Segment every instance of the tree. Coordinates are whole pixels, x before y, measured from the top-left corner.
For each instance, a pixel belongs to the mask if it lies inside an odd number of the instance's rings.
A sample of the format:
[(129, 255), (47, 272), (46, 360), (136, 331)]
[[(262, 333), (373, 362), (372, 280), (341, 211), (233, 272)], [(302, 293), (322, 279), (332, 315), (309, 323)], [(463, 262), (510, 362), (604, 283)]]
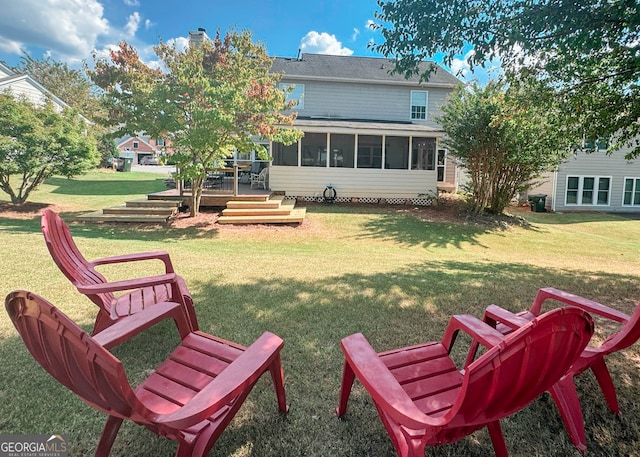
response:
[(150, 68), (140, 60), (135, 49), (124, 41), (111, 55), (110, 61), (100, 59), (89, 75), (98, 86), (104, 89), (111, 102), (111, 119), (121, 126), (120, 133), (143, 131), (152, 136), (170, 139), (180, 178), (191, 180), (192, 192), (190, 210), (192, 217), (198, 213), (202, 191), (202, 184), (208, 172), (224, 166), (224, 159), (231, 156), (235, 150), (244, 153), (256, 150), (262, 158), (267, 158), (267, 151), (257, 140), (266, 139), (290, 144), (300, 138), (302, 133), (286, 126), (292, 125), (295, 115), (284, 115), (280, 112), (289, 107), (285, 102), (285, 95), (278, 87), (279, 75), (269, 73), (272, 61), (262, 45), (253, 43), (251, 35), (248, 31), (227, 33), (222, 39), (219, 32), (214, 39), (181, 51), (170, 45), (162, 42), (154, 48), (164, 70)]
[(80, 70), (72, 69), (65, 63), (47, 57), (41, 60), (36, 59), (25, 53), (15, 70), (29, 75), (70, 106), (95, 123), (99, 123), (107, 115), (102, 103), (101, 96), (96, 87)]
[(0, 189), (9, 195), (13, 204), (23, 204), (31, 193), (35, 189), (46, 179), (54, 174), (58, 174), (71, 178), (97, 165), (99, 158), (93, 137), (87, 133), (87, 124), (73, 109), (57, 113), (51, 101), (38, 108), (25, 99), (16, 99), (8, 93), (0, 93)]
[(448, 136), (443, 142), (449, 149), (452, 155), (462, 161), (469, 174), (471, 181), (470, 212), (479, 213), (486, 209), (493, 214), (501, 214), (513, 198), (525, 189), (544, 172), (554, 170), (571, 152), (569, 135), (554, 132), (567, 132), (559, 124), (560, 118), (533, 105), (523, 104), (523, 92), (513, 88), (506, 89), (503, 82), (491, 82), (482, 88), (475, 85), (469, 88), (458, 88), (453, 94), (450, 101), (442, 108), (443, 114), (437, 119)]
[(409, 74), (417, 73), (417, 62), (440, 53), (448, 65), (470, 45), (474, 51), (468, 55), (470, 66), (480, 65), (494, 58), (500, 58), (507, 75), (512, 81), (527, 79), (527, 86), (537, 82), (539, 90), (534, 100), (544, 107), (551, 104), (563, 114), (565, 123), (581, 127), (572, 130), (589, 139), (607, 137), (611, 139), (610, 152), (625, 145), (634, 147), (628, 158), (640, 155), (640, 93), (640, 11), (637, 0), (582, 1), (568, 0), (441, 0), (420, 1), (413, 0), (378, 1), (377, 25), (386, 42), (372, 46), (375, 50), (397, 59), (397, 71)]

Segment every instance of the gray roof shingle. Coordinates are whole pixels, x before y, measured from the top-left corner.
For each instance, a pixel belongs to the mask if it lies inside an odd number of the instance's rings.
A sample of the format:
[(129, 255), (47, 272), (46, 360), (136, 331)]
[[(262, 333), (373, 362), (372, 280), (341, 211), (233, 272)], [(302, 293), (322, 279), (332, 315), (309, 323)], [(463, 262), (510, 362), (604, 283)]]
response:
[[(299, 59), (291, 58), (276, 57), (271, 67), (271, 71), (282, 74), (283, 78), (292, 77), (303, 77), (366, 81), (389, 83), (409, 83), (419, 84), (419, 75), (415, 75), (407, 79), (403, 74), (390, 74), (394, 67), (393, 61), (385, 58), (368, 57), (341, 56), (303, 53)], [(436, 63), (437, 69), (431, 75), (426, 85), (439, 85), (454, 86), (462, 83)], [(424, 61), (419, 67), (425, 70), (430, 63)]]

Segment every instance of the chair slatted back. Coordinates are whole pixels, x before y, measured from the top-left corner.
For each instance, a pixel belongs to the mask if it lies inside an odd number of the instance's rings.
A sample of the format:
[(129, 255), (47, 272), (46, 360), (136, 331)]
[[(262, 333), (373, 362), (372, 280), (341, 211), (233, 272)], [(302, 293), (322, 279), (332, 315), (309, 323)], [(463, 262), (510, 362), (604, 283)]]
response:
[(121, 362), (66, 316), (41, 297), (26, 291), (16, 291), (8, 295), (5, 302), (6, 309), (14, 325), (34, 359), (54, 378), (75, 393), (88, 404), (111, 415), (138, 420), (143, 418), (135, 412), (143, 412), (144, 408), (137, 399), (127, 379)]
[[(55, 212), (47, 209), (43, 213), (41, 221), (42, 232), (48, 249), (55, 263), (67, 278), (71, 281), (74, 286), (81, 286), (102, 284), (107, 282), (106, 278), (93, 267), (80, 252), (75, 243), (68, 226)], [(109, 314), (114, 297), (113, 293), (101, 293), (99, 294), (89, 294), (88, 297), (97, 305)]]
[(452, 421), (464, 426), (491, 422), (507, 416), (521, 409), (547, 390), (565, 374), (587, 344), (593, 333), (593, 321), (587, 313), (576, 308), (565, 307), (549, 312), (507, 336), (500, 344), (494, 347), (467, 367), (459, 400), (449, 413), (457, 417)]

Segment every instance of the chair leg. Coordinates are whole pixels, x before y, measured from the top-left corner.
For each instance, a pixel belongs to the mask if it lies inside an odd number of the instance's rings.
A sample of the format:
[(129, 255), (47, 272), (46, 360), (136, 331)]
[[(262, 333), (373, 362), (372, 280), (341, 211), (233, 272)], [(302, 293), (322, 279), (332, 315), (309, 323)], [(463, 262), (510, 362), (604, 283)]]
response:
[(600, 358), (597, 362), (591, 365), (591, 368), (595, 375), (610, 410), (614, 413), (619, 415), (620, 411), (615, 388), (609, 371), (605, 363), (604, 358)]
[(112, 416), (109, 416), (104, 427), (99, 441), (96, 448), (95, 457), (108, 457), (123, 420), (124, 419)]
[(581, 453), (585, 453), (587, 449), (583, 415), (577, 391), (573, 380), (573, 376), (567, 375), (550, 388), (550, 392), (558, 408), (568, 433), (573, 444)]
[(284, 386), (284, 374), (280, 356), (278, 353), (277, 355), (271, 364), (269, 368), (274, 385), (277, 397), (278, 405), (280, 412), (287, 413), (289, 408), (286, 401), (286, 394)]
[(341, 417), (345, 415), (347, 410), (347, 405), (349, 397), (355, 377), (355, 373), (348, 363), (345, 361), (343, 370), (343, 374), (340, 392), (339, 404), (336, 410), (338, 417)]
[(499, 421), (495, 421), (488, 424), (487, 426), (494, 449), (496, 457), (508, 457), (508, 453), (501, 426)]

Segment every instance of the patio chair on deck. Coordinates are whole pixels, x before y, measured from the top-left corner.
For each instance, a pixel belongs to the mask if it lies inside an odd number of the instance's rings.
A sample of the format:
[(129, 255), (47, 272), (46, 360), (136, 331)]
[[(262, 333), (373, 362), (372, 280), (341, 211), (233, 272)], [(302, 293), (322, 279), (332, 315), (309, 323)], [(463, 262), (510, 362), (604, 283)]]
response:
[(139, 313), (131, 318), (120, 320), (104, 331), (90, 336), (65, 315), (41, 297), (26, 291), (16, 291), (7, 296), (5, 304), (9, 316), (32, 356), (50, 375), (81, 398), (87, 404), (107, 414), (107, 420), (95, 451), (95, 457), (108, 457), (123, 420), (127, 419), (145, 427), (156, 434), (178, 442), (177, 457), (205, 457), (239, 409), (257, 381), (264, 373), (269, 372), (274, 383), (279, 411), (286, 412), (287, 408), (280, 351), (285, 343), (277, 336), (266, 331), (248, 348), (198, 331), (181, 333), (181, 343), (157, 368), (136, 387), (132, 388), (122, 364), (108, 349), (120, 341), (135, 328), (131, 321), (146, 313), (155, 313), (157, 308), (165, 308), (176, 319), (184, 321), (180, 328), (188, 327), (184, 306), (174, 303), (160, 303)]
[(262, 186), (266, 191), (267, 185), (269, 169), (270, 168), (266, 167), (261, 170), (258, 174), (253, 173), (250, 178), (251, 188), (253, 188), (255, 184), (257, 186)]
[[(55, 263), (80, 293), (84, 294), (100, 308), (92, 332), (96, 333), (110, 326), (119, 320), (135, 314), (159, 302), (172, 301), (181, 303), (187, 314), (189, 327), (183, 330), (198, 330), (198, 325), (193, 302), (184, 280), (175, 273), (169, 254), (163, 251), (129, 254), (88, 261), (80, 252), (75, 243), (68, 226), (55, 212), (46, 209), (41, 218), (42, 231), (48, 249)], [(164, 274), (140, 278), (110, 282), (94, 268), (100, 265), (126, 263), (136, 261), (161, 261), (164, 265)], [(124, 292), (119, 296), (115, 296), (114, 292)]]
[(508, 334), (531, 321), (540, 315), (543, 303), (547, 300), (555, 300), (566, 305), (579, 308), (617, 325), (617, 330), (613, 332), (598, 346), (588, 346), (563, 377), (549, 390), (558, 408), (566, 428), (574, 445), (582, 452), (586, 451), (586, 437), (582, 410), (573, 378), (590, 368), (594, 374), (610, 410), (616, 414), (621, 414), (614, 385), (605, 361), (605, 356), (633, 345), (640, 337), (640, 304), (637, 305), (631, 316), (586, 298), (553, 288), (544, 288), (539, 290), (529, 310), (514, 314), (496, 305), (489, 306), (485, 312), (485, 321), (504, 334)]
[[(342, 340), (341, 347), (345, 357), (344, 369), (337, 415), (344, 416), (353, 382), (356, 376), (371, 396), (399, 457), (425, 457), (425, 447), (454, 442), (486, 426), (488, 430), (497, 456), (504, 457), (508, 454), (499, 421), (527, 406), (562, 377), (587, 345), (593, 331), (593, 323), (587, 312), (574, 308), (563, 308), (547, 313), (507, 336), (470, 315), (461, 315), (452, 317), (441, 341), (376, 353), (362, 334), (351, 335)], [(455, 338), (460, 329), (488, 348), (487, 352), (475, 361), (459, 369), (449, 356)]]

